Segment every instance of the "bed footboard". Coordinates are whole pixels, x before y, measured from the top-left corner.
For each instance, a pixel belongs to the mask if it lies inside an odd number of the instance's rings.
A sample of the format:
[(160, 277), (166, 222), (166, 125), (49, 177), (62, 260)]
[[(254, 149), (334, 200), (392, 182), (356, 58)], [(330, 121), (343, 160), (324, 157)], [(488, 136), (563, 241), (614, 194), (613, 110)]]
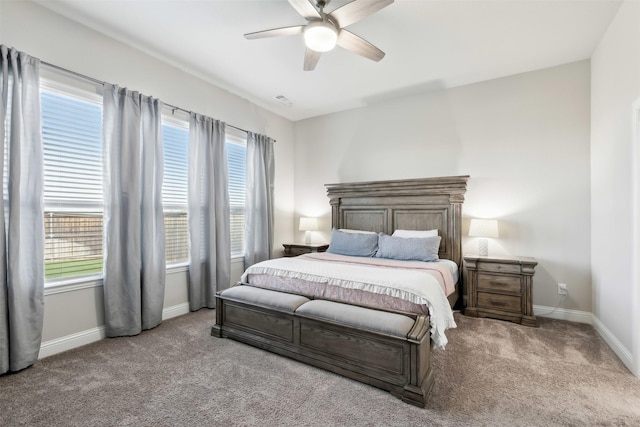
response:
[(247, 286), (237, 286), (217, 294), (216, 304), (216, 324), (211, 329), (212, 336), (227, 337), (269, 351), (387, 390), (404, 401), (424, 408), (434, 382), (430, 361), (429, 316), (377, 310), (324, 300), (310, 300), (301, 296)]

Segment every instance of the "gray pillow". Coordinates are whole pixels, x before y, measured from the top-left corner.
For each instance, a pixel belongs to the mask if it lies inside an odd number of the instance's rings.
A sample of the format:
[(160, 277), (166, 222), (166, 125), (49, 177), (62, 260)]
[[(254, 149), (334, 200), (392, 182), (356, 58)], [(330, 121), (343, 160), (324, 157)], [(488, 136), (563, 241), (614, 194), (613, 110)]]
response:
[(342, 232), (334, 228), (332, 231), (331, 241), (327, 252), (344, 255), (354, 256), (371, 257), (375, 256), (378, 245), (378, 234)]
[(435, 236), (420, 238), (404, 238), (391, 236), (381, 233), (378, 242), (378, 249), (376, 257), (400, 260), (414, 260), (430, 262), (439, 260), (438, 254), (441, 238), (440, 236)]

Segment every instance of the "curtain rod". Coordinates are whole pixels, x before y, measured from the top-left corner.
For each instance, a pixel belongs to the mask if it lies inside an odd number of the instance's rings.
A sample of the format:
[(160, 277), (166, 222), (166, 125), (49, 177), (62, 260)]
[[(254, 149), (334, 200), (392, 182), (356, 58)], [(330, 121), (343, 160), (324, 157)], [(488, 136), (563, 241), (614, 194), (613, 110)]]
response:
[[(81, 79), (87, 80), (99, 85), (104, 86), (107, 82), (99, 80), (89, 76), (58, 66), (41, 60), (40, 63), (45, 66), (54, 69), (63, 73), (68, 74)], [(173, 111), (174, 113), (176, 110), (181, 111), (189, 115), (192, 112), (182, 108), (165, 103), (162, 104)], [(237, 130), (247, 133), (251, 132), (241, 128), (230, 124), (225, 122), (226, 125)], [(273, 142), (277, 142), (274, 139)]]

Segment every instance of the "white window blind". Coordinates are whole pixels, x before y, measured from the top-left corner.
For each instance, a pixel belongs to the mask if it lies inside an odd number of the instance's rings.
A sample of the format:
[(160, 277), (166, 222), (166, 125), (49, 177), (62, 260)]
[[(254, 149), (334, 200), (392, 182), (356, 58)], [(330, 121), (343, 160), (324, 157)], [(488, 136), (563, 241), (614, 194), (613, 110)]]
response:
[(189, 261), (189, 243), (187, 217), (188, 154), (189, 133), (187, 122), (180, 123), (163, 121), (162, 129), (163, 135), (164, 159), (163, 202), (165, 225), (166, 251), (166, 259), (167, 265), (185, 263)]
[[(165, 218), (166, 246), (166, 256), (167, 264), (177, 264), (189, 262), (189, 242), (187, 216), (188, 154), (188, 144), (189, 140), (188, 123), (174, 120), (164, 120), (163, 125), (164, 161), (163, 203)], [(244, 219), (246, 160), (246, 140), (239, 136), (228, 134), (226, 143), (229, 178), (231, 244), (231, 255), (235, 257), (244, 255)]]
[(98, 274), (102, 271), (103, 244), (102, 137), (102, 101), (90, 96), (84, 97), (61, 93), (53, 90), (41, 89), (42, 131), (44, 154), (45, 275), (46, 280), (51, 280)]
[(231, 246), (231, 255), (236, 257), (244, 255), (245, 201), (246, 177), (246, 139), (227, 134), (226, 146), (227, 150), (229, 182), (230, 216)]

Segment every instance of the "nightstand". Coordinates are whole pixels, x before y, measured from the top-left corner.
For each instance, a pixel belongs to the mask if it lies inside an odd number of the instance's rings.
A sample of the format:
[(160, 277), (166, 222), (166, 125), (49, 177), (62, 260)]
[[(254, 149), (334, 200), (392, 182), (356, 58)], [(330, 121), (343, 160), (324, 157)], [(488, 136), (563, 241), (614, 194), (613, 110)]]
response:
[(511, 321), (528, 326), (537, 326), (537, 320), (533, 313), (532, 302), (532, 281), (537, 260), (530, 257), (502, 257), (472, 256), (468, 255), (464, 257), (467, 273), (467, 292), (468, 300), (465, 315), (476, 317), (487, 317)]
[(320, 252), (325, 252), (328, 248), (330, 244), (298, 243), (287, 243), (283, 244), (285, 257), (294, 257), (302, 254)]

